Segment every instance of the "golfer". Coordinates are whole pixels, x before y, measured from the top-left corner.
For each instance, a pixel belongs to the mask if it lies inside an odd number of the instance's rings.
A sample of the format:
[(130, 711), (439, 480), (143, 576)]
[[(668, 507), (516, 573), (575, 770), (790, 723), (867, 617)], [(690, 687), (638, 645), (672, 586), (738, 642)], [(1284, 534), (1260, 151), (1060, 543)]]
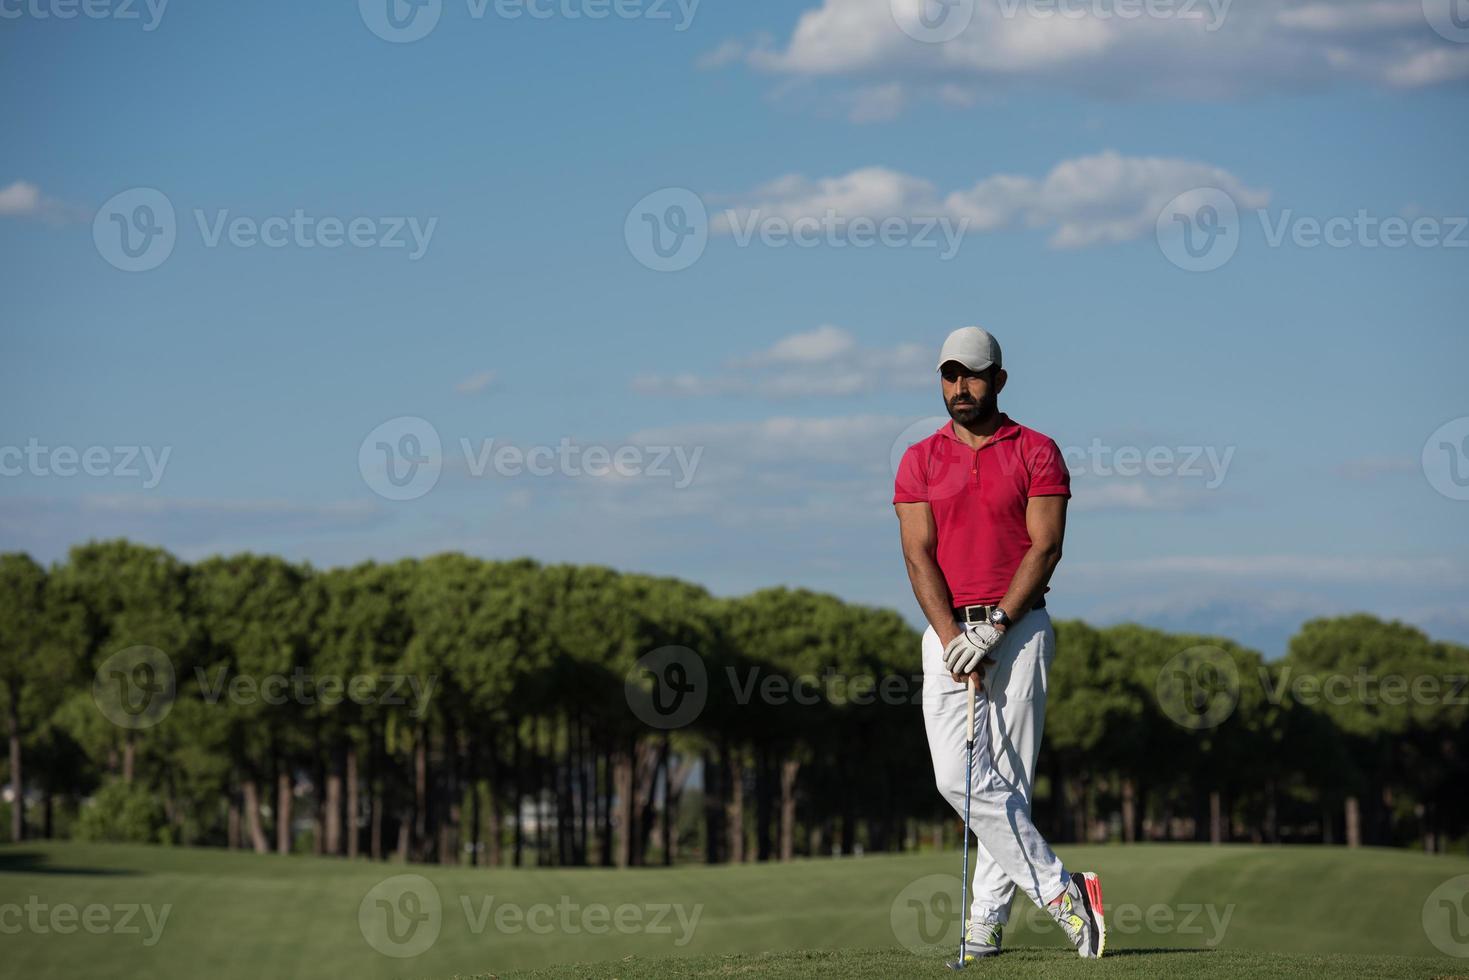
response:
[[(1106, 944), (1100, 883), (1095, 873), (1069, 873), (1030, 820), (1030, 795), (1044, 719), (1048, 669), (1054, 657), (1055, 638), (1043, 595), (1061, 556), (1070, 477), (1055, 441), (999, 413), (997, 400), (1007, 381), (997, 340), (979, 327), (964, 327), (948, 335), (939, 357), (942, 393), (951, 421), (907, 450), (898, 468), (894, 497), (906, 565), (913, 591), (929, 623), (922, 642), (925, 725), (938, 789), (962, 817), (967, 791), (973, 795), (969, 824), (978, 841), (971, 906), (958, 966), (999, 953), (1015, 887), (1051, 914), (1084, 957), (1100, 957)], [(969, 675), (978, 682), (972, 780), (965, 787)]]

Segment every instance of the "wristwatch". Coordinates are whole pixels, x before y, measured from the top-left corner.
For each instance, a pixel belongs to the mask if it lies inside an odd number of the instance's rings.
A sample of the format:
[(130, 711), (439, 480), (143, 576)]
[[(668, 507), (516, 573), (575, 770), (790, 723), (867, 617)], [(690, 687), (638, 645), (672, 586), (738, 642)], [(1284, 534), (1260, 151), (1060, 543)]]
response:
[(1012, 625), (1012, 621), (1002, 608), (995, 606), (989, 615), (988, 619), (989, 623), (997, 628), (1007, 629)]

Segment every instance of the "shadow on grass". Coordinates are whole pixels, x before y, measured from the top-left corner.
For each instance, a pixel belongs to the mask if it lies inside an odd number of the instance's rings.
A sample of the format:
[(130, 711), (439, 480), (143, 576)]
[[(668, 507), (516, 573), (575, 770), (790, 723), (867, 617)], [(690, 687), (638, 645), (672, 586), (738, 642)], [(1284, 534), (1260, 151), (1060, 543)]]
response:
[(1214, 949), (1184, 948), (1134, 948), (1114, 949), (1108, 946), (1103, 958), (1142, 956), (1189, 954), (1198, 955), (1208, 955), (1214, 953)]
[(45, 855), (36, 852), (24, 851), (0, 851), (0, 873), (93, 876), (127, 876), (139, 874), (135, 870), (111, 868), (104, 869), (55, 865), (49, 864)]

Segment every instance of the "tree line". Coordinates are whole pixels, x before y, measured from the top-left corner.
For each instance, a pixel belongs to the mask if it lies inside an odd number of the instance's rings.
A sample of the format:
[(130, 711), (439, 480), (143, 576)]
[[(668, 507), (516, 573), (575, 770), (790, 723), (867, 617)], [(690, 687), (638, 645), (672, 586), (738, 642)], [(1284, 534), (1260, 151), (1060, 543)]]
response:
[[(764, 860), (942, 846), (957, 841), (958, 825), (934, 789), (922, 723), (919, 635), (898, 613), (782, 587), (724, 599), (686, 582), (599, 567), (485, 560), (455, 553), (325, 570), (249, 552), (186, 563), (161, 549), (115, 539), (85, 543), (48, 568), (22, 553), (0, 554), (0, 693), (7, 729), (8, 838), (79, 837), (476, 865), (633, 865)], [(1434, 852), (1463, 847), (1469, 826), (1469, 647), (1434, 641), (1411, 626), (1359, 615), (1309, 621), (1275, 663), (1227, 639), (1059, 621), (1046, 731), (1037, 771), (1035, 815), (1055, 840), (1194, 840), (1416, 845)]]

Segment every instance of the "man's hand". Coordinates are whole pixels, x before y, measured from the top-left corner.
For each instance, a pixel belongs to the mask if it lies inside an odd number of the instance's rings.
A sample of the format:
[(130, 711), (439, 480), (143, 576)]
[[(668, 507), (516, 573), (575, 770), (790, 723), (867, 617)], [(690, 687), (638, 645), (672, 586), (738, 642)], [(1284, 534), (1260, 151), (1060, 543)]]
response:
[(991, 659), (988, 654), (999, 644), (1002, 635), (1000, 630), (987, 622), (962, 631), (945, 646), (944, 663), (956, 680), (982, 669)]

